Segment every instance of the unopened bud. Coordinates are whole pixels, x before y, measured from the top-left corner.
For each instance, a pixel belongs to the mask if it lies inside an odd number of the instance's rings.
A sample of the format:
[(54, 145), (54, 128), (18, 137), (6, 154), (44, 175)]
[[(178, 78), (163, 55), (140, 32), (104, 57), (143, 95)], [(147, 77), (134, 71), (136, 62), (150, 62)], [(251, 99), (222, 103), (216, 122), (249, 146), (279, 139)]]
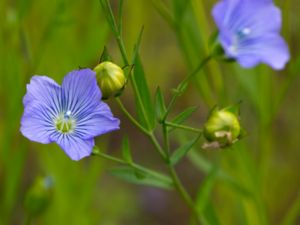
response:
[(31, 217), (40, 215), (41, 214), (47, 209), (51, 200), (52, 196), (53, 183), (51, 178), (49, 177), (37, 177), (33, 184), (28, 191), (25, 197), (25, 200), (24, 205), (27, 212)]
[(121, 92), (126, 82), (126, 78), (122, 69), (117, 65), (113, 63), (108, 61), (104, 61), (96, 66), (93, 70), (97, 73), (96, 74), (97, 81), (102, 93), (102, 97), (103, 99), (107, 99), (111, 97), (116, 96)]
[[(220, 110), (216, 109), (212, 111), (207, 121), (204, 126), (204, 136), (208, 142), (203, 145), (203, 148), (220, 148), (228, 146), (232, 144), (238, 140), (241, 134), (241, 128), (239, 120), (238, 115), (227, 108)], [(238, 107), (237, 105), (233, 107)], [(229, 108), (232, 109), (232, 107)]]

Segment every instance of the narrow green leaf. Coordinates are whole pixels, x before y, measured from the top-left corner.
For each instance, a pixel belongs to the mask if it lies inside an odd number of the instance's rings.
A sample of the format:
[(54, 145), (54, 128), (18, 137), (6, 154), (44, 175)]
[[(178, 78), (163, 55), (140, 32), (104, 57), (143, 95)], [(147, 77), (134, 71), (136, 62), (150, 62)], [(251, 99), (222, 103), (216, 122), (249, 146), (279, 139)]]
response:
[(136, 59), (138, 56), (140, 46), (141, 42), (144, 29), (144, 27), (142, 27), (139, 34), (137, 41), (134, 46), (133, 52), (132, 63), (133, 64), (135, 63)]
[(219, 225), (221, 224), (218, 218), (217, 214), (215, 210), (215, 208), (210, 200), (207, 204), (207, 207), (205, 208), (204, 215), (205, 215), (205, 219), (208, 223), (210, 225)]
[(196, 208), (199, 214), (203, 214), (202, 213), (206, 207), (209, 201), (211, 193), (213, 189), (217, 176), (217, 170), (216, 166), (213, 166), (210, 170), (210, 171), (201, 184), (197, 194), (196, 203), (195, 201)]
[[(232, 187), (236, 192), (237, 193), (244, 197), (248, 197), (252, 196), (252, 194), (247, 188), (242, 185), (226, 172), (226, 171), (219, 169), (217, 174), (219, 179), (223, 181), (228, 185)], [(212, 164), (198, 153), (192, 149), (193, 150), (189, 151), (188, 157), (189, 159), (198, 169), (207, 174), (210, 172), (213, 166)]]
[(129, 164), (133, 162), (132, 159), (129, 143), (128, 137), (126, 135), (123, 139), (122, 144), (122, 155), (124, 160), (129, 163)]
[(296, 224), (296, 222), (300, 215), (300, 194), (297, 195), (287, 210), (287, 212), (282, 221), (281, 225), (291, 225)]
[(130, 183), (148, 186), (151, 186), (166, 189), (172, 189), (173, 187), (172, 182), (170, 182), (164, 179), (159, 179), (159, 177), (155, 176), (153, 176), (153, 174), (148, 173), (144, 170), (140, 170), (130, 167), (121, 167), (110, 170), (110, 173), (115, 176), (124, 180)]
[(198, 136), (189, 142), (175, 150), (170, 159), (170, 164), (174, 166), (175, 165), (189, 152), (199, 139), (201, 136), (201, 134), (198, 135)]
[(131, 79), (136, 100), (136, 103), (137, 113), (140, 123), (149, 130), (153, 129), (155, 125), (155, 116), (154, 109), (149, 89), (145, 76), (141, 61), (139, 56), (137, 56), (134, 65), (134, 73)]
[(120, 34), (122, 33), (122, 29), (123, 23), (122, 19), (123, 15), (123, 2), (124, 2), (123, 0), (119, 0), (118, 5), (118, 29)]
[(116, 36), (117, 36), (119, 32), (117, 27), (116, 23), (112, 9), (108, 0), (99, 0), (100, 4), (102, 8), (103, 13), (104, 13), (109, 26), (111, 30), (114, 34)]
[(105, 45), (104, 48), (100, 58), (99, 63), (106, 61), (112, 61), (112, 59)]
[(166, 111), (166, 107), (163, 95), (162, 94), (161, 89), (158, 87), (156, 91), (155, 100), (156, 117), (156, 119), (160, 122), (161, 122), (164, 116)]
[[(193, 113), (197, 110), (198, 107), (190, 107), (186, 109), (175, 117), (171, 122), (177, 124), (181, 124), (187, 120), (192, 114)], [(171, 131), (175, 129), (174, 127), (169, 127), (169, 131)]]
[(240, 115), (240, 109), (241, 101), (233, 105), (227, 107), (222, 110), (224, 111), (228, 111), (238, 116)]

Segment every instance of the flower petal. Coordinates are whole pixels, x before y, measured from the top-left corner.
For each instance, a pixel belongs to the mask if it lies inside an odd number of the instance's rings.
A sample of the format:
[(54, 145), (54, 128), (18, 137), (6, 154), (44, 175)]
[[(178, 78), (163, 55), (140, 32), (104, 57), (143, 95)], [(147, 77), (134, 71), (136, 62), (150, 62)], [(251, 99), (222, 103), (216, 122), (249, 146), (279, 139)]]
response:
[(259, 63), (265, 63), (269, 65), (274, 69), (279, 70), (283, 69), (285, 65), (289, 60), (290, 56), (287, 44), (285, 42), (279, 35), (275, 34), (271, 34), (261, 37), (258, 41), (253, 41), (252, 44), (245, 46), (239, 50), (239, 55), (237, 59), (241, 65), (248, 68), (254, 66)]
[(98, 104), (101, 99), (101, 93), (96, 81), (95, 72), (89, 69), (83, 69), (81, 70), (75, 70), (66, 75), (64, 79), (62, 84), (63, 100), (63, 106), (65, 111), (71, 111), (75, 117), (83, 111), (87, 112), (88, 110), (92, 111)]
[(79, 138), (77, 138), (71, 135), (61, 135), (59, 139), (58, 138), (57, 143), (71, 159), (77, 161), (81, 159), (90, 155), (91, 155), (93, 146), (94, 146), (94, 139), (83, 140)]
[(33, 101), (36, 101), (50, 108), (51, 113), (57, 114), (59, 110), (61, 101), (61, 89), (60, 87), (55, 81), (48, 77), (44, 76), (33, 76), (31, 79), (30, 84), (27, 85), (27, 92), (23, 99), (23, 103), (25, 107)]
[(101, 102), (95, 109), (94, 111), (90, 113), (78, 118), (76, 125), (75, 132), (74, 130), (74, 135), (81, 138), (86, 139), (90, 138), (110, 132), (119, 129), (119, 127), (120, 121), (112, 115), (111, 111), (107, 104)]
[[(220, 30), (226, 29), (230, 29), (233, 34), (240, 31), (245, 28), (250, 29), (253, 35), (257, 35), (268, 32), (279, 32), (281, 28), (281, 13), (279, 9), (275, 6), (271, 0), (223, 0), (216, 4), (212, 11), (212, 14)], [(270, 22), (270, 17), (272, 19)]]
[(24, 112), (21, 121), (21, 126), (20, 130), (22, 134), (30, 140), (46, 144), (51, 142), (50, 136), (55, 130), (53, 123), (53, 118), (55, 118), (60, 107), (60, 102), (61, 90), (59, 85), (53, 80), (45, 76), (34, 76), (31, 80), (27, 87), (27, 92), (23, 99), (24, 108)]
[(35, 100), (27, 104), (24, 110), (24, 113), (21, 120), (21, 126), (20, 130), (23, 135), (32, 141), (33, 141), (45, 144), (53, 142), (52, 141), (50, 137), (52, 134), (56, 132), (55, 128), (53, 124), (53, 118), (50, 112), (50, 108), (43, 104)]

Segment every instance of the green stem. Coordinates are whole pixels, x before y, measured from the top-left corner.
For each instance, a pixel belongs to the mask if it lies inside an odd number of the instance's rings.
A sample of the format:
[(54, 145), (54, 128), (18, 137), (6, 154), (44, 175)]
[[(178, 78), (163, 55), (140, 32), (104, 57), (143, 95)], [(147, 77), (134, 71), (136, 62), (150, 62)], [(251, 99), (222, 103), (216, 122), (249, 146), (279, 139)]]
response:
[(168, 126), (181, 129), (184, 130), (193, 132), (197, 133), (201, 133), (204, 132), (200, 129), (195, 128), (188, 126), (183, 125), (170, 122), (166, 121), (165, 124)]
[(193, 210), (194, 210), (194, 205), (192, 200), (188, 193), (185, 189), (178, 176), (173, 166), (169, 166), (169, 168), (170, 174), (172, 178), (176, 189), (188, 206)]
[(188, 206), (191, 209), (193, 216), (196, 220), (198, 224), (202, 224), (203, 219), (199, 214), (196, 208), (192, 199), (180, 180), (174, 167), (170, 165), (169, 167), (169, 171), (174, 184), (177, 191)]
[(150, 133), (149, 136), (150, 139), (158, 152), (164, 161), (168, 163), (168, 161), (169, 163), (168, 158), (166, 154), (166, 150), (165, 152), (159, 143), (157, 139), (153, 133)]
[(120, 99), (121, 98), (115, 98), (119, 106), (122, 111), (133, 124), (145, 134), (149, 137), (151, 141), (154, 145), (156, 149), (164, 161), (166, 161), (167, 157), (166, 154), (160, 145), (155, 136), (154, 133), (147, 130), (142, 126), (139, 123), (128, 111), (123, 104)]
[(150, 135), (150, 132), (147, 130), (141, 125), (140, 124), (128, 111), (125, 107), (120, 99), (121, 98), (116, 97), (115, 99), (117, 103), (121, 110), (134, 125), (144, 133), (148, 136)]
[(161, 179), (167, 180), (168, 178), (167, 176), (151, 169), (146, 168), (133, 162), (128, 162), (116, 157), (112, 156), (100, 151), (97, 147), (93, 149), (93, 155), (97, 156), (102, 158), (119, 164), (128, 166), (134, 169), (150, 174), (154, 177)]
[(112, 156), (104, 153), (100, 151), (100, 150), (96, 148), (95, 150), (94, 148), (92, 153), (93, 155), (101, 157), (107, 160), (109, 160), (116, 163), (123, 164), (128, 164), (127, 162), (123, 160)]
[(168, 106), (165, 114), (163, 118), (163, 120), (165, 120), (169, 114), (171, 110), (176, 102), (178, 97), (183, 94), (183, 93), (189, 82), (206, 64), (212, 59), (212, 56), (210, 55), (206, 57), (205, 57), (195, 69), (191, 74), (190, 74), (183, 80), (181, 82), (178, 86), (175, 93), (172, 97)]

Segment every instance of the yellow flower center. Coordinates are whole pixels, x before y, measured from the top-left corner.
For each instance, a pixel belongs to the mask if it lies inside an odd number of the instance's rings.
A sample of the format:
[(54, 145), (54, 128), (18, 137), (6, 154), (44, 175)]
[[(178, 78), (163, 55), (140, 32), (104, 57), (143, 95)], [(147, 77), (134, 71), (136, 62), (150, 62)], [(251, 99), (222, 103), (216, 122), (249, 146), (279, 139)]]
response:
[(68, 112), (61, 113), (58, 115), (54, 122), (55, 124), (56, 130), (64, 134), (68, 133), (72, 133), (74, 130), (76, 126), (76, 122), (73, 118), (71, 114), (71, 111), (66, 111)]

